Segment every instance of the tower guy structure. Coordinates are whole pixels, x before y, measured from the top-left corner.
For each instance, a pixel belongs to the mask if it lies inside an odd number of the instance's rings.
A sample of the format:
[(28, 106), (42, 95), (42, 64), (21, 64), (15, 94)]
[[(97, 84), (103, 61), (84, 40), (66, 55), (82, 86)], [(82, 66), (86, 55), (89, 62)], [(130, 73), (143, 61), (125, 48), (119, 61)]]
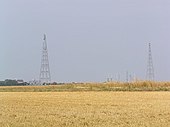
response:
[(50, 69), (49, 65), (48, 54), (47, 44), (46, 40), (46, 36), (44, 33), (43, 44), (42, 57), (41, 62), (40, 75), (39, 79), (41, 84), (42, 83), (50, 83), (51, 81)]
[(152, 81), (154, 81), (155, 76), (154, 73), (154, 69), (152, 56), (151, 45), (151, 43), (149, 43), (149, 51), (148, 60), (147, 71), (147, 75), (146, 76), (147, 80)]

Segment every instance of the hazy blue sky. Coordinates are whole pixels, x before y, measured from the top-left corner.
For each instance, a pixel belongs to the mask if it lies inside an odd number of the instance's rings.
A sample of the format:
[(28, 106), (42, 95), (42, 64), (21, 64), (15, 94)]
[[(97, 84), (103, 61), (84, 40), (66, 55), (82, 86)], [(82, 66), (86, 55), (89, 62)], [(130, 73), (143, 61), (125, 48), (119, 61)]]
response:
[(23, 79), (27, 81), (34, 79), (38, 79), (40, 71), (41, 51), (43, 38), (43, 34), (46, 33), (47, 37), (51, 73), (53, 81), (61, 82), (84, 81), (104, 81), (109, 76), (115, 78), (119, 73), (121, 77), (121, 80), (125, 80), (126, 72), (127, 71), (133, 75), (134, 74), (141, 79), (145, 79), (146, 74), (148, 43), (152, 42), (152, 48), (155, 72), (155, 76), (157, 80), (170, 80), (170, 0), (1, 0), (0, 5), (0, 80), (11, 78)]

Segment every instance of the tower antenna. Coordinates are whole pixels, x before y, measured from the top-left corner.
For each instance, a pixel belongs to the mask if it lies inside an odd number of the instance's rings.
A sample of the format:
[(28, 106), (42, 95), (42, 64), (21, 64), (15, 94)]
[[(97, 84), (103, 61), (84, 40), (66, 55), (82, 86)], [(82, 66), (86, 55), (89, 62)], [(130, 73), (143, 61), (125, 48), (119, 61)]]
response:
[(50, 69), (49, 65), (48, 54), (47, 44), (46, 39), (46, 35), (44, 34), (43, 42), (42, 57), (41, 62), (40, 75), (39, 79), (41, 84), (46, 83), (50, 83), (51, 81)]
[(147, 71), (147, 75), (146, 76), (147, 80), (152, 81), (154, 81), (155, 76), (154, 73), (154, 69), (152, 56), (151, 45), (151, 43), (149, 43), (149, 51), (148, 60)]

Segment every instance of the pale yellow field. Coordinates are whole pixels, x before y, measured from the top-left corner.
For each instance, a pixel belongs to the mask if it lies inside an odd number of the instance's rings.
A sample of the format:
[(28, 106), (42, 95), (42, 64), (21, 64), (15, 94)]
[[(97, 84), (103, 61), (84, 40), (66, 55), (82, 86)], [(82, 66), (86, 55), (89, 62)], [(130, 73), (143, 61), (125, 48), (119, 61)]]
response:
[(121, 127), (138, 127), (142, 126), (147, 127), (170, 127), (170, 92), (39, 92), (0, 92), (0, 127), (112, 127), (116, 126)]

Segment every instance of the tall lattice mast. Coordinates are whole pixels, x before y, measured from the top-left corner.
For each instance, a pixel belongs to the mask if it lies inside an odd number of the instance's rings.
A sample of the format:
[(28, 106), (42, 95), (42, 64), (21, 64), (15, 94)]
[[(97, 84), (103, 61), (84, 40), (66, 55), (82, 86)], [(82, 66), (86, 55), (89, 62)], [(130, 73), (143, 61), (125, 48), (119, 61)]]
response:
[(41, 83), (50, 83), (51, 81), (50, 69), (49, 65), (48, 54), (47, 44), (46, 40), (46, 36), (44, 33), (43, 44), (42, 57), (41, 62), (40, 77), (39, 78)]
[(150, 42), (149, 44), (149, 53), (148, 60), (147, 71), (147, 75), (146, 76), (147, 80), (151, 81), (155, 81), (154, 80), (155, 76), (154, 78), (155, 74), (154, 76), (154, 70), (152, 57), (151, 44)]

